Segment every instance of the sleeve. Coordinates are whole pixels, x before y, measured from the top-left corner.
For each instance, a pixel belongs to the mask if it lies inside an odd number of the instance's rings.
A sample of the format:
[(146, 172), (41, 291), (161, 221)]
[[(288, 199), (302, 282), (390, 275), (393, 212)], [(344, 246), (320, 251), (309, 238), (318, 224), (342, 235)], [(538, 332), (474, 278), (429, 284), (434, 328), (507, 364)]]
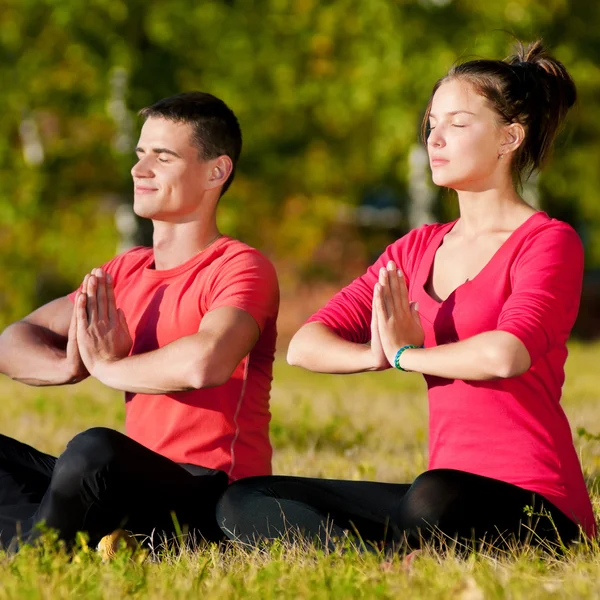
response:
[(368, 269), (365, 274), (357, 278), (335, 295), (327, 304), (308, 319), (306, 323), (319, 322), (325, 325), (343, 339), (357, 343), (367, 343), (371, 337), (371, 328), (372, 303), (375, 284), (378, 280), (379, 270), (387, 265), (390, 260), (394, 261), (402, 271), (410, 294), (415, 262), (415, 258), (419, 253), (419, 249), (422, 245), (422, 232), (430, 230), (433, 226), (427, 226), (410, 232), (387, 247), (381, 256)]
[(226, 306), (238, 308), (247, 312), (254, 318), (262, 332), (267, 322), (271, 319), (276, 319), (279, 307), (279, 289), (277, 275), (274, 267), (270, 261), (256, 250), (250, 248), (233, 256), (220, 266), (211, 284), (209, 292), (206, 297), (205, 312)]
[(578, 313), (582, 287), (584, 263), (584, 255), (582, 243), (576, 232), (564, 222), (536, 234), (522, 250), (513, 268), (512, 279), (512, 292), (505, 303), (499, 316), (497, 329), (513, 334), (524, 344), (530, 355), (532, 365), (552, 348), (566, 343)]

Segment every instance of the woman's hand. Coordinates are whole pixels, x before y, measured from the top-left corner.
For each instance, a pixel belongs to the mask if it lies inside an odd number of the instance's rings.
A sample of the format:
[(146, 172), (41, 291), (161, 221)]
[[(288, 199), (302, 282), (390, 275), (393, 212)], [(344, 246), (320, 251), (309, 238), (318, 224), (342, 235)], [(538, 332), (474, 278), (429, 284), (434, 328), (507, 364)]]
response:
[(372, 361), (372, 369), (378, 371), (388, 369), (390, 366), (382, 345), (379, 329), (378, 314), (376, 303), (376, 295), (374, 292), (372, 306), (371, 331), (371, 339), (369, 343), (371, 359)]
[(391, 260), (386, 267), (381, 269), (379, 275), (379, 282), (375, 285), (374, 296), (374, 310), (378, 324), (379, 335), (381, 346), (390, 365), (394, 366), (394, 359), (398, 350), (405, 345), (423, 346), (424, 334), (416, 304), (409, 302), (407, 286), (402, 273)]

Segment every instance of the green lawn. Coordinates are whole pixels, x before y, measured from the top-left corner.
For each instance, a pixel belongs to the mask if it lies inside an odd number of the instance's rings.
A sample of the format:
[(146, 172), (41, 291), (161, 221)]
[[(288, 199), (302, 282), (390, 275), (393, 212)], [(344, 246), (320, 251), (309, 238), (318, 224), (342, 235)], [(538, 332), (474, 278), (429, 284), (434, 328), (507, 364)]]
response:
[[(36, 551), (29, 549), (14, 557), (0, 555), (0, 598), (61, 598), (84, 597), (115, 599), (126, 596), (145, 598), (181, 598), (185, 597), (246, 598), (449, 598), (476, 600), (484, 598), (600, 598), (600, 549), (596, 543), (574, 550), (561, 560), (524, 551), (501, 558), (476, 553), (466, 560), (457, 558), (451, 551), (444, 554), (426, 552), (407, 573), (397, 561), (390, 570), (382, 570), (379, 556), (349, 551), (325, 555), (316, 550), (281, 543), (266, 551), (249, 553), (237, 547), (219, 551), (215, 546), (195, 553), (184, 551), (167, 553), (158, 561), (140, 556), (132, 560), (123, 554), (110, 564), (102, 564), (96, 554), (82, 549), (70, 557), (53, 550)], [(409, 481), (426, 468), (427, 420), (425, 388), (421, 377), (393, 372), (341, 377), (311, 374), (286, 365), (281, 360), (276, 363), (272, 403), (272, 439), (275, 447), (274, 466), (275, 473), (388, 481)], [(102, 425), (122, 429), (124, 410), (121, 395), (90, 380), (70, 388), (32, 389), (3, 379), (0, 383), (2, 406), (0, 431), (51, 453), (59, 453), (71, 437), (89, 426)], [(600, 368), (600, 345), (571, 345), (563, 403), (571, 421), (576, 442), (597, 514), (600, 510)]]

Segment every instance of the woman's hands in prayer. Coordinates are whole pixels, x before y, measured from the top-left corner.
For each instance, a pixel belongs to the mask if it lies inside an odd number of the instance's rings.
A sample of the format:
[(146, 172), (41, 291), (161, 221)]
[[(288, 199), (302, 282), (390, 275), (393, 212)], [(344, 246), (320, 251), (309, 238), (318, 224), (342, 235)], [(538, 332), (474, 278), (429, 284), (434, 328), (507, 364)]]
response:
[(375, 284), (373, 302), (373, 318), (377, 325), (379, 344), (389, 364), (394, 366), (394, 361), (397, 351), (402, 347), (407, 345), (422, 346), (424, 341), (424, 334), (416, 304), (409, 301), (407, 286), (401, 271), (397, 268), (394, 262), (390, 261), (386, 268), (381, 268), (379, 274), (379, 281)]

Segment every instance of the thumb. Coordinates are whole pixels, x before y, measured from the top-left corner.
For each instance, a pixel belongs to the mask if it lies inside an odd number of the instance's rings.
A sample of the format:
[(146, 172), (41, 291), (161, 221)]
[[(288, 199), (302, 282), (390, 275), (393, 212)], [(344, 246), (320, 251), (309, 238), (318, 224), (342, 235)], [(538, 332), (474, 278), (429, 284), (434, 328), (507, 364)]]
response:
[(411, 314), (415, 322), (416, 323), (420, 325), (421, 321), (420, 320), (420, 316), (418, 311), (419, 307), (418, 302), (411, 302), (410, 306), (411, 310)]
[(124, 313), (122, 309), (119, 308), (118, 311), (119, 321), (122, 328), (128, 331), (128, 327), (126, 318)]

